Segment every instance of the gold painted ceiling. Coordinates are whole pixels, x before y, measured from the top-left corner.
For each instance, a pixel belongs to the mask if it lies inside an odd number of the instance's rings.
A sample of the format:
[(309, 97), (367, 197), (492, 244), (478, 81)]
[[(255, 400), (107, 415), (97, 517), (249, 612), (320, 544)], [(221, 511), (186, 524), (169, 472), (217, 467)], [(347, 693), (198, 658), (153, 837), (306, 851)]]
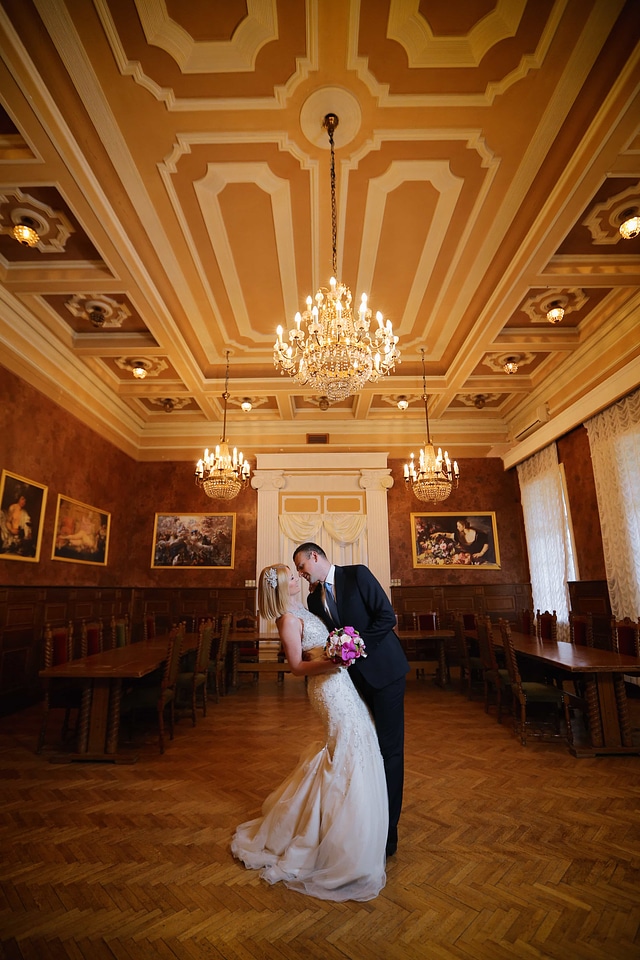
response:
[[(331, 451), (384, 451), (404, 459), (425, 437), (421, 350), (425, 351), (431, 436), (457, 459), (500, 454), (508, 467), (618, 398), (640, 383), (640, 237), (624, 241), (617, 230), (622, 213), (640, 205), (640, 3), (617, 0), (75, 0), (0, 0), (0, 361), (138, 460), (195, 460), (221, 437), (226, 356), (229, 351), (228, 438), (251, 458), (262, 452), (303, 452), (321, 438)], [(273, 367), (275, 327), (292, 328), (294, 314), (331, 274), (332, 244), (328, 138), (321, 122), (329, 111), (340, 117), (335, 136), (338, 274), (357, 300), (366, 289), (371, 306), (392, 320), (403, 359), (391, 376), (330, 407)], [(10, 231), (25, 216), (41, 237), (34, 249), (17, 243)], [(561, 324), (548, 323), (546, 309), (558, 299), (566, 310)], [(509, 356), (518, 358), (518, 373), (507, 376), (501, 366)], [(142, 360), (148, 376), (134, 380), (130, 361)]]

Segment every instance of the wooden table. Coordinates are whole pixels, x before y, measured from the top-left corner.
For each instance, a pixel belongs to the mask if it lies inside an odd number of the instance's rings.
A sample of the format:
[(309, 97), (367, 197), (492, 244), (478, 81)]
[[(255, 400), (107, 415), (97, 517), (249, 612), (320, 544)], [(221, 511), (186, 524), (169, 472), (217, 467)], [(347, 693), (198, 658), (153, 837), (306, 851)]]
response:
[[(115, 648), (44, 669), (39, 672), (40, 677), (54, 680), (60, 678), (90, 681), (88, 698), (84, 697), (80, 715), (77, 751), (68, 753), (56, 754), (51, 758), (52, 762), (89, 761), (105, 761), (119, 763), (135, 763), (137, 756), (122, 756), (117, 753), (120, 713), (120, 703), (123, 680), (134, 680), (145, 676), (162, 666), (167, 657), (169, 634), (152, 639)], [(187, 652), (197, 646), (198, 633), (185, 634), (182, 651)]]
[(417, 658), (412, 660), (411, 655), (410, 644), (420, 641), (434, 641), (437, 648), (437, 660), (438, 666), (436, 676), (436, 682), (443, 687), (450, 684), (450, 675), (447, 656), (447, 642), (455, 637), (454, 629), (439, 629), (432, 631), (398, 629), (394, 630), (400, 640), (409, 660), (411, 669), (420, 669), (426, 660)]
[(529, 635), (512, 632), (515, 648), (518, 654), (561, 671), (572, 679), (580, 678), (585, 685), (589, 735), (590, 742), (571, 746), (570, 752), (577, 757), (587, 757), (608, 754), (640, 753), (640, 744), (633, 741), (623, 674), (640, 675), (640, 660), (608, 651), (576, 645), (560, 641), (541, 641)]

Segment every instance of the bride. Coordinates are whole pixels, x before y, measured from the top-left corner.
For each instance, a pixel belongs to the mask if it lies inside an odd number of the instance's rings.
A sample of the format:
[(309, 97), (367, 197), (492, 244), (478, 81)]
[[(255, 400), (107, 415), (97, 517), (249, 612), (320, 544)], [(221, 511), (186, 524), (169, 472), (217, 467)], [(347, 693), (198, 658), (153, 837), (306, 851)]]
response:
[(323, 899), (335, 901), (374, 899), (385, 885), (385, 849), (388, 821), (388, 805), (384, 769), (373, 721), (344, 668), (325, 658), (326, 625), (300, 604), (300, 578), (284, 564), (275, 564), (262, 570), (258, 586), (260, 616), (275, 620), (292, 674), (308, 678), (308, 697), (324, 723), (325, 743), (309, 745), (295, 770), (264, 800), (262, 816), (238, 826), (231, 845), (232, 854), (249, 868), (261, 870), (261, 876), (270, 883), (283, 882), (288, 888)]

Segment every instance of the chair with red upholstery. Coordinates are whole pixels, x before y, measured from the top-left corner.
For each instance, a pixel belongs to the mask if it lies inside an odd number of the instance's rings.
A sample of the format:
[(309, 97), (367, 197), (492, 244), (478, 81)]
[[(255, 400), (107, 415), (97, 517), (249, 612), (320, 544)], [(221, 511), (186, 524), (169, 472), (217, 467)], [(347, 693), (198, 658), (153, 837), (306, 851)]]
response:
[(86, 651), (86, 655), (90, 656), (103, 651), (103, 622), (99, 620), (87, 622), (83, 618), (81, 628), (82, 642)]
[(519, 625), (520, 630), (523, 634), (530, 635), (535, 635), (536, 631), (536, 627), (535, 618), (532, 610), (525, 608), (520, 612)]
[(557, 615), (555, 609), (551, 614), (548, 610), (541, 613), (539, 608), (536, 613), (535, 632), (539, 640), (546, 640), (557, 641)]
[(640, 658), (640, 617), (637, 621), (633, 621), (629, 616), (621, 620), (613, 620), (612, 624), (613, 632), (613, 643), (615, 652), (637, 658)]
[(593, 617), (591, 613), (583, 614), (578, 614), (571, 611), (569, 615), (570, 642), (577, 646), (594, 647), (593, 630)]

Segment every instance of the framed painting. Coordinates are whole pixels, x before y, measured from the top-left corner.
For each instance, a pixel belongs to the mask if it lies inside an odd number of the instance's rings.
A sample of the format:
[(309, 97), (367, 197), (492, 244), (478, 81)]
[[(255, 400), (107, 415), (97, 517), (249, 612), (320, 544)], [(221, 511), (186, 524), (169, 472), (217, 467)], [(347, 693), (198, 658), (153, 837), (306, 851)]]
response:
[(156, 513), (155, 518), (151, 564), (151, 568), (174, 568), (178, 567), (199, 568), (234, 568), (235, 535), (235, 514), (206, 513), (190, 514), (174, 514)]
[(35, 562), (39, 560), (47, 493), (48, 487), (3, 469), (0, 481), (0, 558)]
[(55, 520), (52, 559), (80, 563), (106, 566), (110, 531), (110, 513), (59, 494)]
[(468, 514), (456, 513), (411, 513), (413, 568), (423, 568), (471, 566), (487, 569), (500, 569), (500, 561), (495, 512)]

